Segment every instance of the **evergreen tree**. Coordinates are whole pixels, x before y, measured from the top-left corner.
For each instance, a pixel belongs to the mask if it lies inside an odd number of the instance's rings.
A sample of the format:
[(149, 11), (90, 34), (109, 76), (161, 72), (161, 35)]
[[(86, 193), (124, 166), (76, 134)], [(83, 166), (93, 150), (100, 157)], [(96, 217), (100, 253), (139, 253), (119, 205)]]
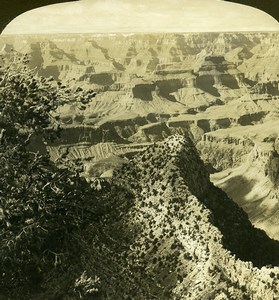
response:
[(44, 144), (60, 135), (59, 118), (56, 112), (58, 107), (68, 102), (79, 100), (78, 104), (82, 110), (89, 99), (94, 96), (93, 91), (85, 92), (81, 89), (74, 92), (68, 87), (56, 82), (51, 78), (36, 77), (34, 70), (28, 69), (28, 57), (16, 54), (12, 54), (8, 61), (2, 58), (2, 67), (0, 73), (0, 160), (1, 164), (0, 173), (0, 235), (1, 239), (0, 248), (0, 298), (9, 296), (16, 300), (13, 291), (28, 298), (27, 293), (40, 290), (44, 275), (51, 270), (57, 268), (72, 257), (77, 247), (72, 233), (86, 224), (96, 215), (96, 206), (90, 185), (85, 179), (80, 176), (82, 169), (81, 165), (68, 162), (59, 168), (50, 160), (49, 156), (32, 151), (32, 136), (38, 135)]

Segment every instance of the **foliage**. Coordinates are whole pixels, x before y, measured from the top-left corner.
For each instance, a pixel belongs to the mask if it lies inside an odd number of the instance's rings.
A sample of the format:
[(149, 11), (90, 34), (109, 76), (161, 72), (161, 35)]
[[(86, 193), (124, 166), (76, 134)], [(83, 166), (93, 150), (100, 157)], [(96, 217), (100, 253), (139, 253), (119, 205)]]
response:
[[(55, 113), (56, 109), (63, 104), (77, 102), (80, 109), (84, 109), (86, 104), (96, 95), (92, 90), (86, 91), (79, 87), (75, 91), (59, 82), (54, 81), (51, 77), (47, 79), (43, 77), (34, 76), (34, 70), (30, 70), (27, 65), (29, 60), (27, 55), (23, 55), (14, 54), (9, 58), (8, 62), (2, 56), (2, 64), (5, 66), (0, 73), (0, 98), (1, 96), (0, 106), (1, 116), (0, 114), (1, 138), (5, 132), (5, 137), (10, 142), (14, 139), (16, 144), (23, 141), (18, 139), (24, 135), (25, 137), (27, 132), (33, 131), (37, 133), (47, 133), (45, 138), (56, 137), (50, 134), (50, 130), (57, 130), (59, 127), (58, 117)], [(17, 138), (16, 137), (20, 132), (20, 136)]]
[(77, 280), (76, 278), (75, 285), (74, 283), (76, 293), (79, 295), (79, 298), (83, 299), (86, 297), (94, 295), (98, 295), (98, 293), (100, 286), (100, 279), (98, 276), (90, 277), (89, 278), (87, 274), (85, 270)]
[[(60, 134), (59, 119), (54, 111), (60, 106), (70, 101), (74, 101), (74, 96), (78, 95), (79, 99), (87, 99), (94, 96), (91, 91), (87, 93), (79, 89), (76, 94), (67, 87), (50, 79), (35, 76), (34, 71), (27, 68), (28, 57), (15, 54), (10, 57), (9, 61), (1, 60), (4, 65), (0, 72), (0, 159), (1, 163), (0, 176), (0, 234), (1, 238), (0, 251), (0, 281), (1, 289), (0, 296), (6, 297), (16, 290), (26, 294), (31, 288), (39, 290), (44, 272), (56, 267), (71, 256), (70, 246), (75, 247), (72, 232), (85, 226), (95, 214), (91, 187), (84, 178), (80, 177), (81, 166), (77, 164), (70, 166), (66, 161), (63, 167), (59, 168), (50, 161), (49, 156), (32, 151), (31, 135), (39, 135), (46, 142), (54, 139)], [(81, 110), (85, 103), (80, 103)]]

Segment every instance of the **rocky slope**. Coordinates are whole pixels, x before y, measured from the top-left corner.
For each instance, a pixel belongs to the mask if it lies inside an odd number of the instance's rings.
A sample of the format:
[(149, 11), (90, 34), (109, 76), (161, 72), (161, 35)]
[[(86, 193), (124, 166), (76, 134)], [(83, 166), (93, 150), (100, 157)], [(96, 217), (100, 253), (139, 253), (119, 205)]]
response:
[(278, 224), (278, 166), (278, 121), (268, 121), (264, 123), (244, 128), (234, 128), (222, 130), (206, 134), (203, 142), (200, 142), (198, 146), (204, 159), (212, 164), (215, 169), (219, 171), (211, 176), (213, 182), (228, 193), (248, 214), (251, 221), (258, 227), (264, 229), (271, 237), (279, 239)]
[(178, 135), (150, 146), (140, 154), (136, 155), (131, 161), (127, 161), (115, 171), (111, 181), (130, 191), (134, 198), (128, 212), (116, 220), (102, 221), (102, 229), (92, 224), (93, 235), (99, 233), (98, 243), (89, 244), (94, 257), (87, 261), (88, 271), (101, 277), (101, 289), (104, 299), (237, 299), (277, 299), (279, 290), (278, 281), (279, 277), (278, 260), (279, 243), (269, 239), (264, 232), (254, 228), (248, 220), (247, 216), (224, 192), (213, 186), (209, 180), (209, 176), (191, 140)]
[[(55, 266), (50, 273), (40, 269), (40, 278), (28, 296), (19, 293), (20, 289), (13, 292), (11, 299), (66, 299), (70, 300), (81, 299), (165, 299), (210, 300), (277, 299), (279, 295), (279, 242), (269, 238), (264, 231), (254, 228), (251, 224), (246, 213), (221, 190), (210, 182), (209, 174), (189, 136), (173, 135), (163, 141), (145, 145), (146, 149), (134, 155), (132, 159), (123, 158), (120, 162), (114, 156), (114, 171), (110, 179), (95, 177), (91, 179), (92, 193), (92, 208), (98, 208), (97, 212), (87, 225), (73, 232), (73, 249), (75, 256), (70, 262), (61, 254), (55, 252)], [(8, 299), (12, 292), (6, 289), (0, 291), (2, 299)], [(107, 160), (98, 161), (102, 167), (112, 162)], [(278, 178), (273, 174), (273, 179)]]

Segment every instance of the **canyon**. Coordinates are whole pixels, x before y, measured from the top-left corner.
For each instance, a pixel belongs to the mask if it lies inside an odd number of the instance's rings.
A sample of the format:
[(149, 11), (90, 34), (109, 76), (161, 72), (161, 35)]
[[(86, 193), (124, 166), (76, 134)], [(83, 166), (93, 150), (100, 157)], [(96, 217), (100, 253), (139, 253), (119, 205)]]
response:
[[(53, 160), (67, 151), (72, 159), (83, 158), (88, 169), (101, 160), (107, 160), (111, 157), (131, 156), (138, 151), (142, 151), (150, 143), (162, 140), (175, 133), (190, 134), (202, 156), (214, 172), (212, 179), (215, 183), (227, 191), (240, 189), (247, 191), (240, 193), (229, 193), (236, 202), (243, 206), (256, 226), (263, 228), (275, 238), (279, 239), (278, 230), (270, 229), (278, 226), (276, 180), (270, 175), (277, 167), (278, 143), (278, 112), (279, 104), (278, 75), (279, 71), (278, 54), (279, 36), (277, 32), (257, 32), (251, 33), (132, 34), (84, 35), (18, 36), (6, 36), (1, 39), (1, 55), (8, 56), (11, 50), (30, 55), (30, 67), (35, 68), (38, 75), (52, 78), (63, 83), (86, 90), (93, 90), (96, 94), (81, 112), (74, 103), (67, 104), (57, 110), (64, 130), (60, 140), (55, 144), (48, 146)], [(248, 168), (262, 174), (250, 181)], [(236, 178), (245, 177), (249, 182), (245, 190)], [(228, 168), (232, 169), (229, 177), (222, 178)], [(262, 153), (266, 152), (266, 156), (254, 155), (255, 151)], [(271, 163), (268, 156), (274, 156)], [(252, 214), (250, 207), (250, 203), (254, 209)], [(254, 188), (260, 192), (253, 192)]]
[[(95, 91), (96, 95), (85, 102), (81, 110), (75, 101), (58, 107), (53, 116), (58, 118), (63, 129), (58, 140), (46, 145), (42, 144), (39, 137), (33, 137), (33, 148), (44, 152), (48, 151), (53, 162), (65, 156), (74, 161), (81, 160), (84, 165), (84, 176), (100, 188), (103, 182), (115, 182), (133, 194), (133, 207), (116, 226), (131, 228), (129, 233), (125, 232), (132, 248), (116, 255), (125, 266), (127, 257), (134, 269), (128, 270), (136, 276), (130, 278), (125, 271), (119, 278), (113, 277), (111, 284), (107, 284), (106, 290), (119, 297), (130, 299), (133, 286), (142, 286), (133, 299), (146, 299), (154, 294), (159, 299), (252, 299), (276, 299), (278, 295), (278, 266), (279, 214), (279, 40), (279, 32), (253, 32), (231, 33), (142, 34), (94, 34), (19, 36), (3, 36), (0, 42), (0, 56), (8, 58), (12, 51), (30, 55), (29, 66), (40, 76), (53, 79), (61, 85), (69, 85), (75, 90)], [(115, 232), (110, 223), (104, 223), (108, 234), (113, 240)], [(100, 254), (100, 260), (104, 261), (113, 250), (108, 247), (104, 255)], [(138, 285), (138, 281), (142, 279), (142, 271), (147, 277)], [(92, 270), (99, 267), (93, 263)], [(114, 286), (119, 286), (119, 291), (114, 290)], [(269, 250), (264, 254), (265, 245)], [(127, 291), (125, 284), (132, 289)]]

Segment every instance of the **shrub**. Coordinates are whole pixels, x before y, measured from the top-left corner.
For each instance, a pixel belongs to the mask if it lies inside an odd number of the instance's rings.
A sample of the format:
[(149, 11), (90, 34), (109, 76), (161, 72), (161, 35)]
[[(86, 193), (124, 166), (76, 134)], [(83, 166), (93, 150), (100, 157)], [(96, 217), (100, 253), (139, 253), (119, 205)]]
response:
[(80, 175), (82, 169), (80, 164), (72, 164), (68, 161), (61, 161), (62, 168), (58, 168), (50, 159), (48, 155), (43, 155), (37, 152), (32, 151), (31, 139), (32, 135), (39, 135), (45, 143), (56, 138), (60, 132), (58, 118), (55, 112), (58, 106), (72, 100), (65, 91), (71, 90), (42, 77), (36, 77), (33, 71), (27, 68), (28, 57), (14, 54), (8, 62), (2, 60), (6, 65), (1, 69), (0, 76), (0, 159), (1, 163), (0, 176), (0, 233), (1, 237), (0, 252), (0, 264), (1, 272), (0, 276), (1, 296), (8, 298), (18, 298), (12, 292), (24, 295), (28, 299), (28, 293), (39, 289), (44, 275), (51, 269), (57, 268), (62, 261), (67, 261), (71, 255), (68, 249), (71, 245), (76, 249), (72, 232), (84, 226), (96, 213), (90, 185)]
[(92, 299), (92, 297), (95, 297), (99, 295), (99, 293), (101, 282), (99, 277), (95, 275), (93, 278), (87, 276), (86, 271), (84, 271), (79, 278), (76, 279), (74, 285), (74, 289), (76, 293), (79, 297), (81, 299)]

